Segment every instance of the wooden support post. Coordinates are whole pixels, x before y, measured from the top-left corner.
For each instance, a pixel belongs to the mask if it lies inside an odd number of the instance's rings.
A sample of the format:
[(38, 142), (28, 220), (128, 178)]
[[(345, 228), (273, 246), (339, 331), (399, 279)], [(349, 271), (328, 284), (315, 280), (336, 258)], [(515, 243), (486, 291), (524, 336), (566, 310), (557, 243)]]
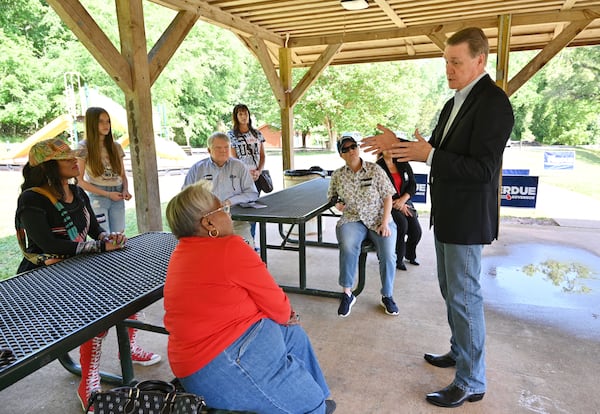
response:
[(498, 40), (497, 51), (496, 74), (496, 84), (504, 90), (506, 91), (508, 86), (508, 72), (509, 64), (510, 44), (511, 22), (512, 18), (511, 15), (501, 15), (498, 19)]
[(285, 99), (281, 106), (282, 149), (283, 170), (293, 169), (293, 140), (294, 136), (293, 115), (293, 106), (291, 102), (292, 84), (292, 73), (291, 48), (279, 48), (280, 75), (279, 74), (284, 93)]
[(129, 64), (132, 82), (132, 90), (124, 90), (127, 110), (131, 160), (133, 168), (133, 176), (138, 228), (140, 232), (155, 231), (162, 231), (162, 220), (153, 124), (150, 69), (147, 51), (142, 0), (116, 0), (119, 25), (122, 54)]

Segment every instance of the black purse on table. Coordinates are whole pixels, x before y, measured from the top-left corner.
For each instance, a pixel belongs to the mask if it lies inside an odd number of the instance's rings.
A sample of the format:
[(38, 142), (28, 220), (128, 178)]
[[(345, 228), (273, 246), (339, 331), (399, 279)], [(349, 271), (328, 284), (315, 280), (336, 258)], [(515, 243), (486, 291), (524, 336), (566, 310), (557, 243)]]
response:
[(256, 188), (257, 186), (257, 190), (262, 191), (266, 193), (269, 193), (273, 191), (273, 186), (272, 179), (268, 170), (263, 170), (260, 174), (258, 178), (255, 182)]

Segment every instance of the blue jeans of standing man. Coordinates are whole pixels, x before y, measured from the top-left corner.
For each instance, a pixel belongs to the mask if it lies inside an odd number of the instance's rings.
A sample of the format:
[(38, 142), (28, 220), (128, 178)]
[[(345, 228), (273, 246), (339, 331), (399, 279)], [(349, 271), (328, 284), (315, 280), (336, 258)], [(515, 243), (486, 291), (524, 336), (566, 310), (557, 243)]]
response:
[[(117, 201), (113, 201), (107, 197), (97, 195), (92, 193), (88, 193), (92, 208), (100, 226), (109, 232), (124, 232), (125, 228), (125, 201), (122, 199)], [(118, 186), (104, 186), (96, 185), (96, 187), (108, 192), (122, 192), (122, 185)]]
[(210, 362), (194, 374), (180, 379), (186, 391), (204, 396), (208, 407), (228, 410), (249, 411), (258, 413), (287, 414), (307, 413), (318, 414), (325, 414), (325, 400), (330, 393), (308, 337), (300, 325), (282, 326), (269, 319), (262, 319), (254, 324), (234, 342)]
[(456, 372), (454, 384), (461, 389), (470, 393), (484, 393), (486, 389), (485, 338), (486, 333), (482, 293), (480, 284), (481, 256), (483, 245), (460, 245), (443, 243), (435, 239), (438, 277), (441, 293), (446, 303), (448, 321), (451, 331), (451, 354), (456, 361)]
[(339, 246), (340, 253), (339, 258), (339, 284), (344, 288), (353, 288), (358, 266), (358, 262), (362, 243), (367, 237), (372, 241), (376, 249), (379, 265), (380, 276), (382, 287), (381, 292), (382, 296), (390, 297), (393, 296), (393, 290), (396, 267), (396, 255), (395, 251), (396, 241), (396, 224), (392, 221), (388, 224), (392, 234), (388, 237), (384, 237), (366, 227), (361, 221), (357, 222), (349, 222), (336, 226), (336, 234)]

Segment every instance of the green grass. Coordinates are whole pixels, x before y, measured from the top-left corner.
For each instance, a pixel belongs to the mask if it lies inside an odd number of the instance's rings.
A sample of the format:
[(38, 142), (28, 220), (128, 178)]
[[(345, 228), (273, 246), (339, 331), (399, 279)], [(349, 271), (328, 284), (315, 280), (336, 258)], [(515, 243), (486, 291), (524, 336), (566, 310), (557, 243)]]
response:
[[(22, 259), (22, 255), (15, 236), (11, 235), (0, 238), (0, 281), (14, 275)], [(126, 229), (125, 234), (129, 237), (139, 234), (136, 217), (135, 210), (133, 207), (126, 210)], [(164, 214), (166, 207), (166, 203), (161, 205), (162, 211), (163, 231), (170, 231)]]
[[(513, 147), (508, 155), (505, 151), (505, 162), (503, 168), (529, 168), (531, 176), (539, 176), (541, 181), (551, 185), (579, 193), (600, 201), (600, 186), (597, 179), (600, 175), (600, 151), (582, 148), (566, 148), (565, 150), (575, 150), (575, 162), (573, 170), (543, 170), (543, 160), (544, 152), (548, 148), (524, 147), (521, 149)], [(552, 150), (561, 150), (562, 148), (557, 147)]]

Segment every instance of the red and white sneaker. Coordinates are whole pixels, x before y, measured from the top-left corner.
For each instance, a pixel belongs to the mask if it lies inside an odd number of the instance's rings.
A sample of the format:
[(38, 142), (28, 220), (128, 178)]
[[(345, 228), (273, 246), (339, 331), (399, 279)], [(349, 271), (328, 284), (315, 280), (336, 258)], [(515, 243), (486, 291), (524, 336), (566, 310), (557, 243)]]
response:
[(142, 348), (136, 345), (131, 350), (131, 354), (132, 362), (139, 365), (146, 366), (150, 366), (155, 364), (161, 361), (161, 356), (157, 354), (143, 350)]

